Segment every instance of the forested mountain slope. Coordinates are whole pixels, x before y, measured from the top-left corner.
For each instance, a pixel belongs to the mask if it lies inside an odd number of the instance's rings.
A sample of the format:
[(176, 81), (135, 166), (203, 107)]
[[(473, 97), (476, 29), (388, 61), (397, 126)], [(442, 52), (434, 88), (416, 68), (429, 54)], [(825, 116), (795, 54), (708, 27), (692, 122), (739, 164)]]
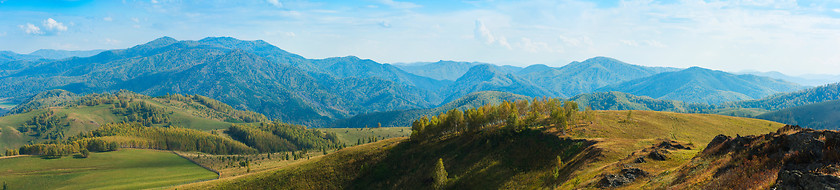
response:
[[(367, 112), (431, 107), (441, 102), (436, 92), (424, 89), (434, 89), (436, 85), (445, 85), (436, 80), (406, 73), (390, 66), (358, 60), (326, 60), (332, 68), (322, 68), (305, 58), (285, 51), (262, 41), (243, 41), (227, 37), (207, 38), (197, 41), (178, 41), (166, 36), (145, 44), (126, 49), (105, 51), (92, 57), (74, 58), (44, 63), (13, 71), (5, 76), (0, 76), (0, 89), (9, 89), (0, 92), (0, 97), (19, 102), (39, 92), (51, 89), (64, 89), (77, 93), (95, 93), (126, 89), (148, 95), (163, 95), (167, 93), (199, 94), (223, 101), (237, 108), (260, 112), (272, 118), (295, 123), (322, 126), (332, 120)], [(347, 75), (357, 70), (376, 67), (383, 68), (373, 75)]]
[[(470, 68), (477, 65), (487, 64), (489, 63), (471, 62), (445, 61), (442, 60), (437, 62), (423, 62), (404, 64), (395, 64), (393, 65), (405, 71), (416, 75), (428, 77), (439, 80), (445, 80), (454, 81), (465, 74)], [(505, 65), (502, 66), (490, 65), (496, 67), (496, 69), (504, 73), (515, 73), (523, 68), (513, 66)]]
[(609, 85), (649, 76), (663, 72), (674, 71), (679, 70), (675, 68), (657, 67), (648, 67), (629, 64), (612, 58), (604, 57), (594, 57), (581, 62), (573, 62), (558, 68), (554, 68), (543, 65), (533, 65), (516, 72), (517, 75), (538, 85), (548, 90), (566, 97), (570, 97), (581, 94), (593, 92), (596, 89)]
[(444, 102), (457, 99), (472, 92), (485, 91), (500, 91), (513, 93), (531, 97), (542, 97), (544, 96), (553, 97), (557, 95), (515, 75), (502, 72), (490, 65), (479, 65), (473, 67), (465, 74), (457, 80), (451, 85), (445, 88), (444, 92), (447, 93), (447, 97)]

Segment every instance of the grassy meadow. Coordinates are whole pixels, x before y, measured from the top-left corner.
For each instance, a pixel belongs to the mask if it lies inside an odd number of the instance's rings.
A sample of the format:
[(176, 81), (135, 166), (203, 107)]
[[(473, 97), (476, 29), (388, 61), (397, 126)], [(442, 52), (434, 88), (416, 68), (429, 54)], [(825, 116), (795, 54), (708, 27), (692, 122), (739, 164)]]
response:
[(132, 149), (125, 149), (113, 152), (93, 153), (87, 158), (76, 158), (69, 156), (56, 159), (45, 159), (34, 156), (27, 156), (8, 158), (0, 158), (0, 181), (6, 182), (10, 189), (139, 189), (156, 188), (214, 179), (218, 177), (216, 173), (205, 169), (179, 156), (169, 152), (163, 151)]

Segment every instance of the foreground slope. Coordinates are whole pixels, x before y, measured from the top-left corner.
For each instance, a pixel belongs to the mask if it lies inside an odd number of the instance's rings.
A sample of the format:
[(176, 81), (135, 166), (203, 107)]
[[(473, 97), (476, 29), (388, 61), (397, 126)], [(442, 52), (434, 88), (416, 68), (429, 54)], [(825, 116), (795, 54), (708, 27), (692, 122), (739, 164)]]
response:
[(721, 135), (714, 138), (702, 152), (692, 159), (690, 163), (682, 167), (671, 175), (676, 175), (672, 181), (665, 181), (667, 186), (676, 188), (705, 189), (833, 189), (840, 188), (840, 169), (837, 164), (840, 163), (840, 154), (837, 150), (840, 146), (840, 133), (835, 131), (803, 129), (798, 126), (785, 126), (777, 131), (768, 134), (732, 137)]
[[(762, 120), (715, 115), (697, 114), (684, 114), (649, 111), (582, 111), (565, 135), (545, 118), (536, 120), (535, 125), (514, 133), (504, 126), (495, 124), (489, 125), (478, 131), (447, 133), (422, 140), (392, 139), (346, 149), (284, 169), (224, 180), (207, 182), (179, 187), (177, 189), (227, 189), (234, 188), (257, 189), (361, 189), (370, 188), (403, 189), (429, 189), (435, 185), (433, 172), (438, 160), (442, 160), (448, 176), (444, 183), (446, 188), (456, 189), (477, 187), (487, 189), (556, 187), (565, 189), (599, 187), (598, 183), (603, 175), (611, 173), (630, 155), (665, 139), (674, 140), (695, 148), (688, 150), (678, 150), (667, 154), (669, 158), (662, 161), (654, 160), (635, 166), (654, 175), (665, 173), (685, 163), (717, 134), (762, 134), (777, 129), (781, 124)], [(638, 187), (647, 183), (638, 181), (621, 187)]]

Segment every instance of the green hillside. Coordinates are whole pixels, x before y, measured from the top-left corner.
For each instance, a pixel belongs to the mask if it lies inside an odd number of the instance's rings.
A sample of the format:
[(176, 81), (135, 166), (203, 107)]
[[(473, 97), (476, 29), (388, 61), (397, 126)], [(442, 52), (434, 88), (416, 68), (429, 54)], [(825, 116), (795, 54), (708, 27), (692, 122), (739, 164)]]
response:
[(176, 126), (205, 131), (228, 128), (233, 123), (268, 121), (265, 116), (250, 111), (240, 111), (218, 101), (200, 96), (167, 95), (159, 97), (151, 97), (126, 91), (122, 91), (112, 94), (90, 94), (81, 96), (62, 90), (52, 90), (37, 95), (15, 108), (15, 112), (22, 113), (0, 117), (0, 149), (16, 148), (22, 145), (53, 140), (65, 140), (72, 136), (94, 130), (107, 123), (126, 122), (139, 122), (149, 126)]
[(93, 153), (87, 158), (82, 159), (70, 157), (54, 159), (44, 159), (32, 156), (8, 158), (0, 158), (0, 180), (8, 185), (8, 189), (92, 189), (96, 188), (109, 189), (142, 189), (163, 187), (206, 180), (216, 179), (218, 175), (170, 152), (134, 149), (125, 149), (121, 151), (97, 153)]
[[(465, 128), (451, 126), (459, 114), (447, 113), (445, 118), (431, 118), (432, 124), (439, 119), (439, 123), (413, 129), (425, 131), (418, 136), (413, 135), (410, 139), (393, 139), (345, 149), (318, 159), (310, 160), (290, 168), (223, 180), (183, 186), (178, 189), (219, 189), (242, 188), (265, 189), (305, 188), (324, 189), (366, 189), (370, 188), (407, 189), (429, 189), (436, 185), (436, 162), (441, 159), (448, 176), (441, 184), (448, 189), (460, 189), (470, 187), (479, 187), (485, 189), (512, 188), (558, 188), (563, 189), (600, 187), (598, 181), (605, 175), (615, 172), (625, 166), (641, 169), (654, 175), (668, 172), (684, 164), (718, 134), (734, 135), (761, 134), (780, 128), (782, 124), (762, 120), (703, 114), (685, 114), (649, 111), (590, 111), (575, 113), (567, 128), (558, 127), (548, 114), (537, 114), (534, 120), (530, 113), (504, 119), (473, 120), (464, 115), (466, 121), (479, 122), (478, 128), (468, 122)], [(652, 160), (643, 163), (626, 164), (629, 157), (663, 141), (689, 146), (690, 150), (672, 150), (666, 153), (667, 157), (664, 161)], [(524, 114), (539, 110), (545, 104), (550, 111), (553, 104), (549, 101), (524, 107)], [(650, 183), (646, 179), (622, 185), (631, 189)], [(504, 110), (503, 106), (482, 110)], [(523, 105), (517, 101), (514, 105)]]
[(792, 125), (798, 125), (804, 127), (816, 129), (825, 129), (836, 130), (840, 129), (840, 100), (832, 100), (823, 102), (788, 108), (766, 113), (756, 116), (756, 118), (764, 119)]
[(694, 104), (671, 100), (661, 100), (643, 96), (637, 96), (627, 93), (611, 91), (613, 92), (602, 92), (583, 94), (570, 98), (571, 101), (577, 102), (580, 106), (585, 108), (588, 107), (595, 110), (642, 110), (663, 111), (678, 112), (682, 113), (691, 112), (700, 112), (711, 108), (713, 107), (705, 104)]

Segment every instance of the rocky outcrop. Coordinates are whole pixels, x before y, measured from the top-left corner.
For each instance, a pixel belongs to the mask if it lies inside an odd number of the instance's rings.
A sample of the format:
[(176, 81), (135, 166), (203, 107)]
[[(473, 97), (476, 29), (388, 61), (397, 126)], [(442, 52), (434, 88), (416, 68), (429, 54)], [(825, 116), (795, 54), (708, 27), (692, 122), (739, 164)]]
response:
[(599, 186), (603, 188), (616, 187), (622, 186), (632, 182), (639, 178), (648, 176), (648, 173), (640, 169), (636, 168), (626, 168), (621, 170), (618, 174), (608, 174), (603, 176), (599, 182)]
[(702, 178), (702, 171), (712, 172), (714, 179), (699, 187), (733, 189), (770, 188), (777, 189), (840, 189), (840, 144), (840, 132), (829, 130), (820, 130), (806, 129), (792, 125), (788, 125), (775, 132), (763, 135), (738, 136), (732, 137), (721, 135), (716, 136), (698, 156), (694, 158), (691, 164), (680, 171), (683, 175), (679, 176), (673, 185), (678, 187), (694, 178)]

